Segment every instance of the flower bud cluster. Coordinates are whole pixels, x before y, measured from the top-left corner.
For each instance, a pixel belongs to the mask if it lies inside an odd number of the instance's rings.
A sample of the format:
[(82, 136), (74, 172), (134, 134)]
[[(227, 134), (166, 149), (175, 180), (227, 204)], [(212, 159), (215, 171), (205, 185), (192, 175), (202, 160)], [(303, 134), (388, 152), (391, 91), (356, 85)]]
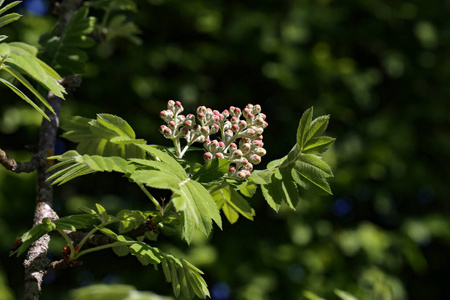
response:
[[(195, 142), (203, 143), (205, 150), (204, 158), (206, 162), (216, 158), (224, 158), (230, 161), (229, 175), (235, 177), (242, 178), (246, 178), (250, 176), (253, 166), (261, 162), (261, 157), (265, 155), (267, 151), (262, 147), (264, 146), (262, 133), (268, 125), (265, 114), (261, 113), (261, 106), (249, 104), (242, 110), (233, 106), (222, 112), (201, 106), (197, 108), (196, 117), (191, 114), (185, 116), (180, 114), (183, 110), (181, 103), (177, 101), (169, 100), (167, 110), (161, 111), (160, 115), (167, 125), (161, 125), (160, 130), (165, 137), (173, 140), (181, 138), (186, 139), (187, 143), (186, 149)], [(217, 134), (221, 135), (215, 139), (211, 139), (211, 135)]]

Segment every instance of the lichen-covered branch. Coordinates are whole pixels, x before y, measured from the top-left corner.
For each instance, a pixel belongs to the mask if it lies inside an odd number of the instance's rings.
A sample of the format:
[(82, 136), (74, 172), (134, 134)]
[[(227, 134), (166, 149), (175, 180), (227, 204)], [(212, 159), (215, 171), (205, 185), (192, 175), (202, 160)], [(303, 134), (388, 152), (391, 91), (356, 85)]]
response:
[[(46, 270), (49, 265), (50, 261), (46, 256), (50, 239), (49, 235), (44, 235), (30, 247), (24, 262), (25, 272), (25, 278), (24, 295), (23, 299), (28, 300), (36, 300), (40, 298), (42, 281)], [(37, 188), (36, 205), (33, 223), (35, 225), (41, 223), (43, 218), (57, 219), (58, 217), (52, 208), (53, 196), (53, 190), (51, 182), (45, 182), (49, 175), (46, 171), (49, 167), (49, 163), (46, 159), (42, 159), (37, 169)], [(59, 122), (58, 118), (62, 100), (49, 92), (48, 101), (56, 113), (54, 116), (50, 111), (45, 111), (50, 118), (51, 123), (44, 118), (41, 127), (38, 149), (38, 153), (46, 153), (49, 155), (53, 155), (57, 129)]]
[(38, 168), (42, 161), (43, 156), (42, 154), (38, 154), (34, 155), (32, 159), (28, 162), (18, 162), (11, 158), (9, 158), (4, 150), (0, 149), (0, 164), (4, 166), (7, 169), (14, 172), (19, 173), (25, 172), (26, 173), (32, 172), (36, 170)]

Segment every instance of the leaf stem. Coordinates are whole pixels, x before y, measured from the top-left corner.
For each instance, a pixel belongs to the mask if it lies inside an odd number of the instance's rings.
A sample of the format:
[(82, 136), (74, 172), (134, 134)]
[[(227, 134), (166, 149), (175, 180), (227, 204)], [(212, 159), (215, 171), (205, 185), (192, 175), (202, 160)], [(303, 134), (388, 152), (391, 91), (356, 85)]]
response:
[(76, 255), (76, 259), (77, 259), (83, 255), (87, 254), (88, 253), (97, 251), (101, 250), (118, 246), (127, 245), (132, 244), (137, 242), (135, 241), (124, 242), (120, 241), (121, 242), (116, 242), (109, 244), (91, 248), (84, 250), (78, 253), (77, 257)]
[(156, 207), (158, 211), (162, 212), (162, 208), (158, 201), (155, 199), (145, 187), (142, 183), (137, 183), (138, 185), (141, 189), (153, 203)]
[(75, 256), (75, 250), (73, 244), (66, 233), (62, 230), (58, 230), (58, 231), (63, 237), (66, 241), (71, 250), (70, 255), (70, 259), (72, 259), (73, 260)]
[(94, 234), (94, 232), (98, 230), (97, 226), (96, 228), (95, 226), (91, 231), (86, 234), (79, 244), (80, 250), (84, 244), (90, 236)]

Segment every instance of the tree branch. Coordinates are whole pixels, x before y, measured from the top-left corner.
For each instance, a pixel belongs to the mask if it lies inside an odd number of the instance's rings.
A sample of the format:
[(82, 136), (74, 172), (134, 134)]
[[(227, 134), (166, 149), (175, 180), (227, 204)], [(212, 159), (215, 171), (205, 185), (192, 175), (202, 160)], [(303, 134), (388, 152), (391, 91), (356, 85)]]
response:
[(0, 150), (0, 164), (1, 164), (8, 170), (18, 173), (23, 173), (21, 172), (29, 173), (35, 171), (40, 165), (43, 160), (43, 155), (38, 153), (34, 155), (32, 159), (28, 162), (23, 163), (19, 162), (17, 162), (13, 159), (8, 157), (5, 151), (1, 149)]
[[(30, 246), (27, 256), (24, 262), (25, 272), (25, 278), (24, 295), (23, 299), (28, 300), (36, 300), (40, 298), (42, 280), (50, 261), (46, 256), (50, 239), (49, 235), (45, 235)], [(38, 178), (37, 183), (36, 207), (34, 216), (33, 225), (41, 223), (43, 218), (47, 217), (53, 220), (58, 218), (57, 214), (52, 210), (53, 194), (53, 189), (51, 183), (45, 180), (51, 175), (46, 172), (49, 167), (49, 162), (45, 159), (41, 159), (37, 171)], [(47, 155), (53, 155), (57, 129), (59, 122), (59, 116), (62, 98), (61, 99), (50, 93), (49, 92), (48, 101), (56, 113), (54, 116), (50, 111), (46, 110), (46, 114), (50, 117), (51, 123), (44, 118), (41, 127), (38, 148), (38, 153), (47, 153)]]

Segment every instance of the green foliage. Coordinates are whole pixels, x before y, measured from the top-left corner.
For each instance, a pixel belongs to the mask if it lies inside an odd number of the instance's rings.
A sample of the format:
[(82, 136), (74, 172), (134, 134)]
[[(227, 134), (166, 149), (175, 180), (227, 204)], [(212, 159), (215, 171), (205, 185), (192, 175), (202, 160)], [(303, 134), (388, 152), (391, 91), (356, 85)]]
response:
[(126, 285), (110, 285), (97, 284), (86, 287), (79, 288), (70, 292), (69, 299), (72, 300), (84, 299), (101, 300), (175, 300), (171, 297), (166, 297), (160, 296), (150, 292), (145, 292), (137, 291), (134, 287)]
[(72, 16), (64, 28), (63, 32), (60, 32), (59, 24), (56, 25), (51, 33), (41, 36), (40, 43), (43, 47), (43, 56), (45, 60), (63, 74), (79, 74), (84, 72), (84, 66), (88, 59), (86, 52), (80, 49), (91, 47), (96, 43), (88, 34), (93, 33), (95, 22), (95, 17), (88, 16), (89, 10), (87, 7), (82, 7)]
[[(10, 43), (2, 42), (0, 45), (0, 70), (6, 71), (10, 76), (19, 82), (53, 113), (54, 111), (44, 96), (30, 83), (26, 77), (30, 78), (38, 83), (48, 91), (61, 98), (64, 98), (65, 90), (58, 82), (61, 78), (53, 69), (38, 58), (37, 57), (38, 50), (34, 47), (25, 43), (19, 42), (14, 42)], [(42, 115), (49, 120), (48, 116), (44, 112), (40, 107), (33, 102), (27, 94), (6, 79), (0, 78), (0, 82), (6, 86), (22, 99), (32, 106)], [(0, 18), (0, 27), (19, 19), (21, 16), (15, 13), (11, 13)], [(17, 1), (11, 3), (0, 9), (0, 15), (1, 15), (21, 2)], [(6, 39), (6, 36), (1, 36), (0, 41)]]
[(312, 120), (313, 108), (310, 108), (305, 112), (300, 120), (297, 132), (297, 142), (287, 156), (269, 163), (266, 170), (258, 171), (254, 172), (250, 178), (254, 182), (260, 185), (264, 196), (268, 203), (274, 210), (278, 211), (282, 203), (287, 204), (290, 208), (295, 209), (300, 199), (297, 186), (306, 189), (312, 189), (320, 193), (332, 194), (327, 179), (334, 176), (329, 166), (321, 157), (317, 155), (325, 151), (331, 146), (335, 139), (325, 136), (321, 136), (326, 129), (329, 121), (329, 116), (321, 116)]
[[(136, 35), (142, 33), (135, 23), (129, 20), (125, 14), (119, 13), (117, 14), (114, 13), (128, 11), (137, 12), (137, 5), (134, 0), (97, 0), (87, 2), (86, 5), (94, 8), (103, 10), (105, 13), (99, 29), (105, 37), (106, 41), (110, 41), (117, 38), (125, 38), (137, 45), (142, 45), (142, 40)], [(111, 17), (111, 14), (116, 14), (114, 15)]]
[(128, 123), (119, 117), (107, 114), (98, 114), (96, 119), (92, 119), (76, 116), (67, 121), (62, 124), (62, 127), (66, 132), (62, 135), (69, 140), (78, 143), (77, 151), (83, 154), (109, 156), (119, 156), (125, 158), (144, 158), (145, 152), (140, 148), (135, 145), (139, 143), (145, 143), (145, 140), (136, 140), (134, 131)]

